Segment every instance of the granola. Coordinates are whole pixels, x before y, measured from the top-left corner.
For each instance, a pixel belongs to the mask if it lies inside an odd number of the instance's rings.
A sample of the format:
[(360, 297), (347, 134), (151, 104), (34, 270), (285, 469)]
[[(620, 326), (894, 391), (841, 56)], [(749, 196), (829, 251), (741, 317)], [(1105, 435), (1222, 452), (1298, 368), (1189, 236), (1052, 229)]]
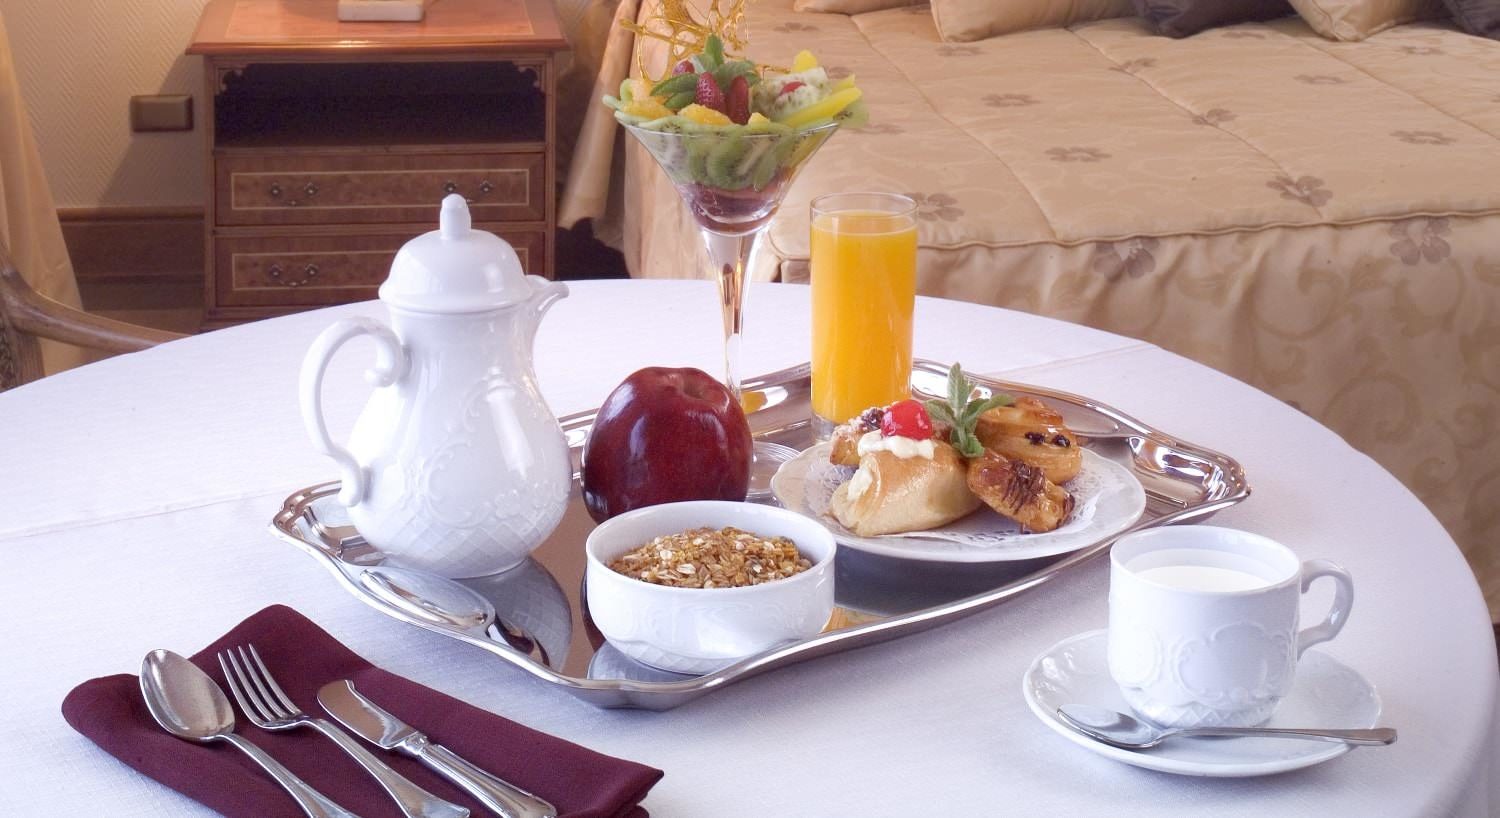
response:
[(766, 537), (731, 527), (716, 530), (703, 527), (677, 534), (660, 536), (611, 562), (609, 567), (618, 573), (650, 583), (673, 587), (696, 588), (726, 588), (756, 585), (792, 576), (811, 567), (811, 562), (801, 555), (795, 543), (784, 537)]

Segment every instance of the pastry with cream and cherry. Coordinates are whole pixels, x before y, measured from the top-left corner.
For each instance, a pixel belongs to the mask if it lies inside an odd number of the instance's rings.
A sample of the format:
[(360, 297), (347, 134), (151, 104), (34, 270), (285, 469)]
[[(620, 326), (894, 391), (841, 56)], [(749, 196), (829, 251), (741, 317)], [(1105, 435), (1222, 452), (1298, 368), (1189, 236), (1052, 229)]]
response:
[(861, 537), (931, 529), (953, 522), (978, 509), (982, 502), (967, 487), (967, 470), (964, 457), (948, 442), (939, 438), (926, 408), (917, 401), (906, 400), (866, 413), (839, 428), (835, 435), (833, 462), (847, 462), (851, 454), (857, 458), (858, 467), (852, 477), (835, 491), (829, 506), (839, 523)]
[(859, 536), (923, 531), (951, 523), (985, 504), (1029, 533), (1056, 530), (1072, 512), (1076, 501), (1061, 484), (1075, 477), (1082, 467), (1082, 452), (1058, 413), (1036, 398), (974, 397), (974, 388), (956, 363), (950, 371), (947, 400), (901, 401), (882, 408), (873, 408), (834, 430), (829, 460), (836, 465), (858, 466), (852, 477), (835, 491), (829, 506), (838, 521)]

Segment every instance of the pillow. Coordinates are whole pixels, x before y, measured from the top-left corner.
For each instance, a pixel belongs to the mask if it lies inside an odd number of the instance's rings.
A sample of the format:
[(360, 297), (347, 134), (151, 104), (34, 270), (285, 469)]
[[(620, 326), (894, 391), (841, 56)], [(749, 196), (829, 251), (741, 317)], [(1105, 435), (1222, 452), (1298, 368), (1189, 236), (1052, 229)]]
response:
[(1028, 29), (1066, 26), (1073, 23), (1135, 15), (1131, 0), (932, 0), (932, 12), (943, 40), (965, 42)]
[(1471, 34), (1500, 40), (1500, 0), (1445, 0), (1454, 17), (1464, 30)]
[(913, 5), (922, 0), (795, 0), (794, 10), (800, 12), (837, 13), (851, 15)]
[(1291, 4), (1308, 24), (1318, 33), (1326, 38), (1344, 41), (1360, 41), (1373, 34), (1396, 25), (1445, 15), (1441, 0), (1290, 0)]
[(1244, 22), (1258, 22), (1296, 13), (1286, 0), (1134, 0), (1136, 9), (1156, 33), (1176, 38), (1185, 37), (1213, 27)]

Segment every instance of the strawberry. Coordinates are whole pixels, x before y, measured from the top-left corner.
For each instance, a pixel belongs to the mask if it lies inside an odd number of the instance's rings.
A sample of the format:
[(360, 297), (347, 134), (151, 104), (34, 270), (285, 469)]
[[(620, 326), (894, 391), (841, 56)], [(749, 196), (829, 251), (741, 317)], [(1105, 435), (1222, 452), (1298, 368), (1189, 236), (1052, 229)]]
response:
[(785, 95), (791, 93), (804, 86), (805, 82), (795, 80), (783, 86), (778, 95)]
[(748, 81), (744, 75), (736, 75), (730, 83), (726, 99), (726, 113), (734, 123), (743, 125), (748, 122), (750, 114), (750, 90)]
[(685, 59), (676, 64), (672, 72), (673, 76), (690, 73), (694, 73), (694, 67), (690, 59)]
[(725, 113), (726, 111), (724, 94), (711, 73), (703, 71), (698, 77), (696, 89), (695, 102), (700, 105)]
[(882, 415), (880, 429), (885, 437), (900, 436), (920, 441), (932, 438), (934, 434), (932, 422), (927, 410), (920, 402), (913, 400), (902, 400), (887, 406)]

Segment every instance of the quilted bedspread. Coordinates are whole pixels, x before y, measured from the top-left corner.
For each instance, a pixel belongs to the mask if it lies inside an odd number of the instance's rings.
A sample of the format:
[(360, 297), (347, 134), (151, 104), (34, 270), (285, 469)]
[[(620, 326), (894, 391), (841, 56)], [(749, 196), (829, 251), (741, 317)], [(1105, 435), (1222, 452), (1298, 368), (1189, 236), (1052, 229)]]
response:
[[(967, 44), (942, 43), (925, 6), (851, 16), (794, 13), (789, 0), (762, 0), (752, 11), (753, 56), (773, 63), (811, 44), (834, 76), (856, 73), (873, 115), (869, 126), (840, 133), (810, 162), (773, 225), (756, 274), (761, 278), (806, 279), (809, 199), (828, 191), (875, 189), (908, 192), (920, 203), (920, 292), (1028, 310), (1140, 338), (1221, 369), (1302, 408), (1381, 463), (1423, 499), (1465, 549), (1495, 612), (1500, 613), (1500, 45), (1437, 23), (1396, 27), (1357, 44), (1324, 41), (1296, 18), (1216, 29), (1180, 41), (1150, 35), (1135, 17), (1015, 34)], [(623, 240), (633, 273), (642, 276), (694, 276), (697, 240), (670, 186), (646, 156), (627, 148)]]

